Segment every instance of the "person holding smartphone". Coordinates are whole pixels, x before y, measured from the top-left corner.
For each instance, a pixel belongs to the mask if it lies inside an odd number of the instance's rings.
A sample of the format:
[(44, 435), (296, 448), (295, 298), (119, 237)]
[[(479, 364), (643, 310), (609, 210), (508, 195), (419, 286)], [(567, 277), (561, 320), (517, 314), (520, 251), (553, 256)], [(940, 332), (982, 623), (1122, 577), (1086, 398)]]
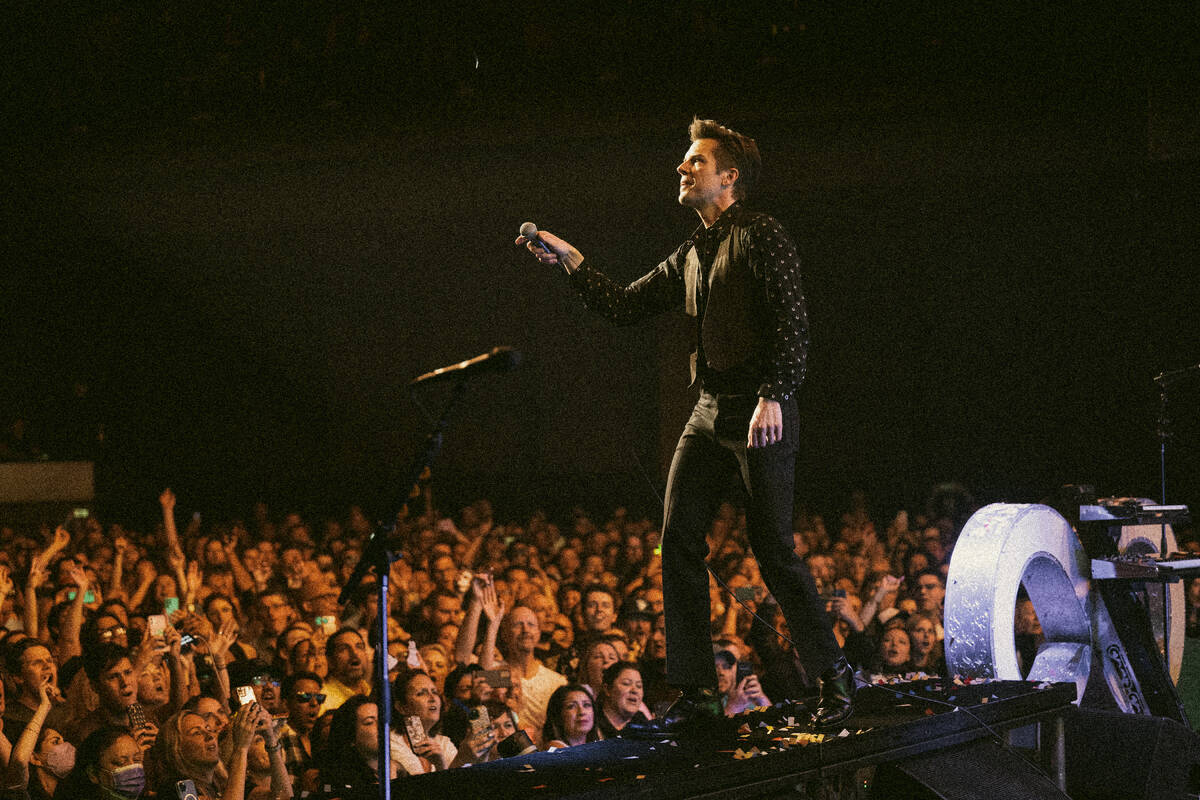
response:
[(717, 674), (717, 687), (724, 701), (724, 712), (727, 717), (755, 708), (772, 705), (770, 701), (763, 690), (758, 677), (753, 670), (753, 665), (747, 660), (740, 660), (729, 649), (721, 649), (713, 656)]
[(165, 721), (152, 753), (163, 774), (156, 795), (164, 800), (180, 800), (180, 784), (190, 781), (190, 788), (194, 788), (197, 800), (228, 800), (245, 797), (249, 752), (256, 734), (270, 727), (270, 718), (261, 706), (253, 702), (239, 708), (231, 724), (233, 748), (228, 765), (222, 761), (216, 736), (205, 717), (193, 711), (180, 711)]
[(490, 725), (474, 727), (468, 725), (466, 736), (457, 746), (441, 732), (440, 724), (443, 707), (442, 698), (430, 676), (422, 670), (404, 670), (394, 683), (392, 693), (396, 721), (391, 730), (391, 758), (404, 774), (412, 775), (444, 770), (470, 763), (487, 761), (497, 738)]

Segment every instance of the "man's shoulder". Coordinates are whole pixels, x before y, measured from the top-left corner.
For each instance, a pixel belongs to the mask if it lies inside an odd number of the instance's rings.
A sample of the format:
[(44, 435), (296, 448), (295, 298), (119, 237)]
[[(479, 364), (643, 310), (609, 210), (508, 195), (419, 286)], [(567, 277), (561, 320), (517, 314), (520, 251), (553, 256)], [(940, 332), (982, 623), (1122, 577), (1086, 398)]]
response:
[(739, 208), (733, 220), (734, 225), (752, 235), (786, 235), (786, 231), (780, 222), (770, 214), (762, 211), (743, 208)]
[(561, 685), (567, 682), (566, 676), (549, 668), (543, 663), (539, 662), (538, 668), (533, 677), (528, 680), (533, 683)]

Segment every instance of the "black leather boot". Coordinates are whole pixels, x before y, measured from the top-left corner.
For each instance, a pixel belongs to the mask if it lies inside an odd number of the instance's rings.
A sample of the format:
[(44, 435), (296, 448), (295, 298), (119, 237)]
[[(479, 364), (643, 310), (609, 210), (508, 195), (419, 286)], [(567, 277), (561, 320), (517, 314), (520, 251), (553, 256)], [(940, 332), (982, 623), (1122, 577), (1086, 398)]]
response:
[(674, 738), (700, 736), (723, 732), (725, 725), (718, 724), (725, 720), (720, 694), (713, 688), (695, 688), (686, 690), (667, 710), (662, 717), (647, 721), (631, 721), (619, 734), (625, 738)]
[(849, 718), (853, 712), (853, 703), (856, 687), (856, 681), (853, 668), (843, 656), (828, 670), (820, 676), (820, 696), (817, 708), (812, 717), (813, 724), (820, 726), (829, 726), (839, 724)]

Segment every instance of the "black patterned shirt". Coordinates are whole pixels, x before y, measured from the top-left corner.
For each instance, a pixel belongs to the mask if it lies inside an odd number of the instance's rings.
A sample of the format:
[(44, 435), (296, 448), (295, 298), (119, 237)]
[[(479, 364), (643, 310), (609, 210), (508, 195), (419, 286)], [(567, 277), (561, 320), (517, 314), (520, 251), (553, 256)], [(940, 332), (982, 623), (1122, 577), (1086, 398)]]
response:
[[(755, 393), (770, 400), (783, 401), (793, 397), (804, 380), (809, 340), (806, 309), (802, 290), (799, 258), (793, 242), (776, 220), (768, 215), (749, 211), (739, 202), (729, 207), (710, 228), (698, 227), (688, 239), (654, 269), (624, 288), (585, 261), (571, 277), (588, 307), (619, 325), (629, 324), (664, 311), (683, 310), (688, 299), (685, 272), (688, 255), (694, 248), (700, 267), (700, 279), (696, 284), (697, 333), (696, 376), (707, 390), (732, 393)], [(737, 234), (745, 236), (744, 264), (731, 264), (733, 269), (747, 268), (753, 276), (754, 308), (767, 318), (756, 320), (762, 344), (749, 360), (721, 371), (709, 366), (704, 347), (709, 272), (722, 242)]]

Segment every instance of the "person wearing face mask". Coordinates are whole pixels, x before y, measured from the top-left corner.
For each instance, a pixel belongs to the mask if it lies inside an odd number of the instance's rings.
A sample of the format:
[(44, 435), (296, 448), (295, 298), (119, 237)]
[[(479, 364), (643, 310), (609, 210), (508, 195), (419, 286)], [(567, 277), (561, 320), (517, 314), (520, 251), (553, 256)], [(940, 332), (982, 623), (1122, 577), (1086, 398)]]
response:
[[(43, 725), (52, 706), (45, 684), (40, 691), (41, 702), (17, 739), (7, 761), (7, 767), (4, 771), (2, 785), (4, 798), (44, 800), (53, 796), (59, 780), (65, 777), (74, 766), (75, 750), (71, 744), (65, 741), (58, 730)], [(31, 776), (29, 767), (32, 763), (34, 768)]]
[(29, 765), (33, 769), (28, 773), (28, 780), (23, 796), (29, 800), (48, 800), (53, 797), (58, 785), (73, 769), (76, 759), (76, 748), (56, 730), (52, 728), (43, 728), (37, 738), (35, 747), (29, 759)]
[(54, 796), (58, 800), (137, 800), (145, 790), (146, 781), (141, 748), (128, 732), (119, 728), (103, 727), (88, 735), (78, 748), (73, 768), (57, 785)]

